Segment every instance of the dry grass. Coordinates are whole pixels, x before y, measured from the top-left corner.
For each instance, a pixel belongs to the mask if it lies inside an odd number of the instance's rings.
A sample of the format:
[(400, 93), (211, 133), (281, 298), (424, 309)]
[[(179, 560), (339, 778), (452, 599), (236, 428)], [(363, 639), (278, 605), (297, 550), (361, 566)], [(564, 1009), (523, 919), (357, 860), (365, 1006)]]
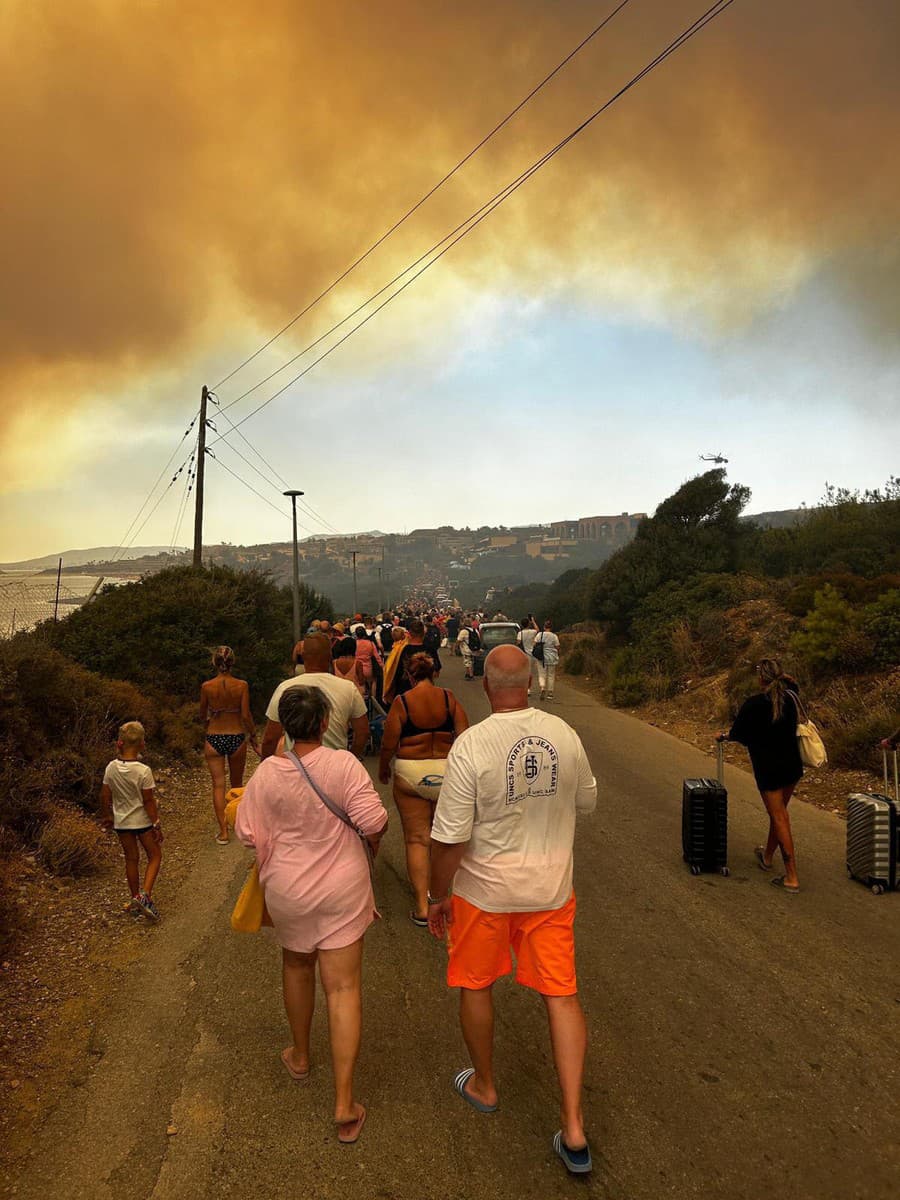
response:
[(95, 822), (73, 809), (59, 808), (45, 825), (39, 841), (39, 851), (42, 862), (51, 873), (58, 876), (81, 876), (94, 874), (99, 870), (104, 860), (104, 843), (102, 834)]

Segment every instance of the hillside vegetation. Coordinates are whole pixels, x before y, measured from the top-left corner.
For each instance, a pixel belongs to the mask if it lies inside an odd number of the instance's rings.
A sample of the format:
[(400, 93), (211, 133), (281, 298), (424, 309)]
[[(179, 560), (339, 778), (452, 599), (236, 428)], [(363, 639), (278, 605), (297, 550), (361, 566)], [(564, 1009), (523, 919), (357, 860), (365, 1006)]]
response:
[[(76, 874), (92, 872), (99, 860), (99, 829), (85, 814), (95, 812), (103, 765), (114, 755), (116, 730), (124, 721), (138, 719), (146, 726), (150, 764), (191, 758), (203, 742), (198, 715), (199, 685), (211, 675), (210, 653), (218, 644), (230, 644), (236, 653), (235, 673), (251, 682), (251, 705), (259, 717), (274, 687), (287, 673), (292, 642), (292, 594), (258, 572), (177, 567), (146, 577), (137, 583), (105, 589), (93, 602), (56, 624), (49, 622), (0, 645), (0, 950), (23, 920), (16, 903), (17, 865), (25, 852), (56, 874)], [(333, 616), (330, 603), (313, 591), (301, 588), (301, 620), (304, 628), (314, 616)]]
[(900, 725), (900, 480), (891, 478), (885, 488), (860, 494), (829, 487), (820, 506), (809, 510), (791, 527), (761, 528), (741, 517), (750, 495), (748, 488), (728, 483), (723, 470), (713, 470), (688, 481), (641, 525), (634, 540), (596, 571), (563, 576), (542, 593), (520, 588), (505, 600), (513, 615), (532, 610), (574, 630), (564, 640), (563, 670), (595, 679), (613, 705), (633, 707), (648, 701), (684, 696), (687, 704), (705, 704), (709, 714), (725, 724), (755, 686), (754, 664), (763, 656), (777, 657), (797, 677), (825, 733), (833, 765), (877, 767), (876, 741)]

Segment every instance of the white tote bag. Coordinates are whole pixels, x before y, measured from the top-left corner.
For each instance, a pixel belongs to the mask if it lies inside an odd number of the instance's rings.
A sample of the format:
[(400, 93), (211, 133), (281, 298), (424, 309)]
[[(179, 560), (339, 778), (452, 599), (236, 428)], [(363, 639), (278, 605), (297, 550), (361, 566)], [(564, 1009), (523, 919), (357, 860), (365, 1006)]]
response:
[(824, 743), (814, 722), (810, 719), (796, 693), (790, 692), (786, 693), (791, 696), (797, 706), (798, 720), (796, 732), (799, 752), (803, 765), (811, 767), (820, 767), (827, 764), (827, 753)]

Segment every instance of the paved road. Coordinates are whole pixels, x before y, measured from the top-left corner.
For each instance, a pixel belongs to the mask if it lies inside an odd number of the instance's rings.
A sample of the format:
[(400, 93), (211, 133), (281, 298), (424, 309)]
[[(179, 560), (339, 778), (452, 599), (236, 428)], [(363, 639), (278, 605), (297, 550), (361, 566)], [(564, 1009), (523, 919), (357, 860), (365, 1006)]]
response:
[[(679, 860), (680, 780), (709, 770), (709, 762), (693, 748), (562, 685), (554, 709), (580, 730), (601, 786), (598, 811), (578, 824), (577, 860), (579, 975), (592, 1038), (587, 1078), (587, 1117), (598, 1168), (589, 1183), (570, 1181), (549, 1150), (557, 1104), (541, 1003), (509, 983), (498, 984), (498, 1062), (502, 1109), (492, 1117), (479, 1116), (450, 1093), (450, 1075), (466, 1062), (452, 996), (442, 985), (443, 948), (409, 923), (398, 820), (393, 819), (377, 874), (384, 919), (367, 936), (366, 1021), (358, 1088), (371, 1113), (359, 1145), (341, 1149), (333, 1137), (324, 1013), (317, 1013), (314, 1044), (319, 1068), (307, 1089), (291, 1083), (277, 1059), (286, 1037), (279, 995), (278, 950), (265, 937), (232, 935), (227, 917), (246, 868), (243, 849), (202, 851), (197, 884), (172, 904), (152, 946), (96, 1033), (93, 1065), (40, 1131), (18, 1197), (170, 1200), (252, 1196), (392, 1200), (548, 1200), (573, 1194), (636, 1200), (699, 1196), (879, 1200), (897, 1195), (900, 1176), (900, 896), (875, 897), (844, 878), (842, 822), (812, 807), (797, 805), (795, 821), (804, 894), (779, 896), (751, 860), (764, 823), (750, 775), (729, 768), (732, 876), (692, 878)], [(487, 713), (480, 685), (462, 683), (458, 659), (444, 673), (475, 719)]]

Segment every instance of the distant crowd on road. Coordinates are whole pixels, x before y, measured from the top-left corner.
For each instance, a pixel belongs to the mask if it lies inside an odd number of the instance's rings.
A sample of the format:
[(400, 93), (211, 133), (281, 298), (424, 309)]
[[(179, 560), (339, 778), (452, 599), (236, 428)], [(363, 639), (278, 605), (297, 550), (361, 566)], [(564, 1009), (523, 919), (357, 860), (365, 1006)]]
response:
[[(579, 736), (562, 718), (531, 703), (553, 700), (560, 642), (549, 621), (509, 621), (504, 613), (423, 610), (355, 616), (347, 621), (314, 620), (292, 651), (293, 672), (271, 695), (261, 742), (250, 709), (248, 683), (234, 676), (235, 654), (225, 645), (213, 653), (214, 676), (201, 686), (200, 704), (219, 846), (229, 845), (229, 808), (238, 840), (254, 850), (260, 924), (270, 924), (282, 951), (283, 996), (292, 1041), (280, 1054), (284, 1070), (299, 1084), (311, 1077), (310, 1042), (317, 967), (326, 999), (334, 1081), (336, 1137), (343, 1144), (357, 1141), (368, 1114), (354, 1093), (354, 1071), (361, 1044), (362, 949), (365, 932), (377, 918), (372, 866), (388, 824), (388, 813), (363, 760), (377, 757), (377, 780), (391, 788), (403, 831), (412, 904), (409, 919), (447, 944), (447, 984), (460, 990), (460, 1024), (471, 1062), (452, 1078), (453, 1092), (481, 1114), (494, 1113), (500, 1102), (493, 1067), (493, 984), (514, 969), (516, 981), (540, 994), (545, 1005), (561, 1097), (560, 1122), (551, 1146), (572, 1175), (593, 1169), (581, 1105), (587, 1034), (575, 974), (573, 860), (576, 814), (594, 810), (598, 787)], [(779, 849), (786, 869), (777, 883), (786, 892), (800, 891), (788, 804), (804, 769), (797, 751), (799, 688), (772, 658), (757, 664), (760, 691), (746, 701), (730, 730), (718, 736), (745, 744), (769, 818), (768, 840), (755, 851), (760, 868), (770, 870)], [(144, 730), (136, 721), (121, 727), (116, 757), (107, 767), (101, 793), (103, 816), (123, 844), (131, 911), (159, 920), (152, 892), (160, 869), (163, 837), (152, 772), (142, 761)], [(463, 659), (463, 680), (482, 675), (491, 715), (473, 726), (460, 698), (440, 684), (443, 654)], [(262, 761), (245, 789), (243, 783), (248, 744)], [(148, 858), (142, 882), (139, 877), (139, 848)]]

